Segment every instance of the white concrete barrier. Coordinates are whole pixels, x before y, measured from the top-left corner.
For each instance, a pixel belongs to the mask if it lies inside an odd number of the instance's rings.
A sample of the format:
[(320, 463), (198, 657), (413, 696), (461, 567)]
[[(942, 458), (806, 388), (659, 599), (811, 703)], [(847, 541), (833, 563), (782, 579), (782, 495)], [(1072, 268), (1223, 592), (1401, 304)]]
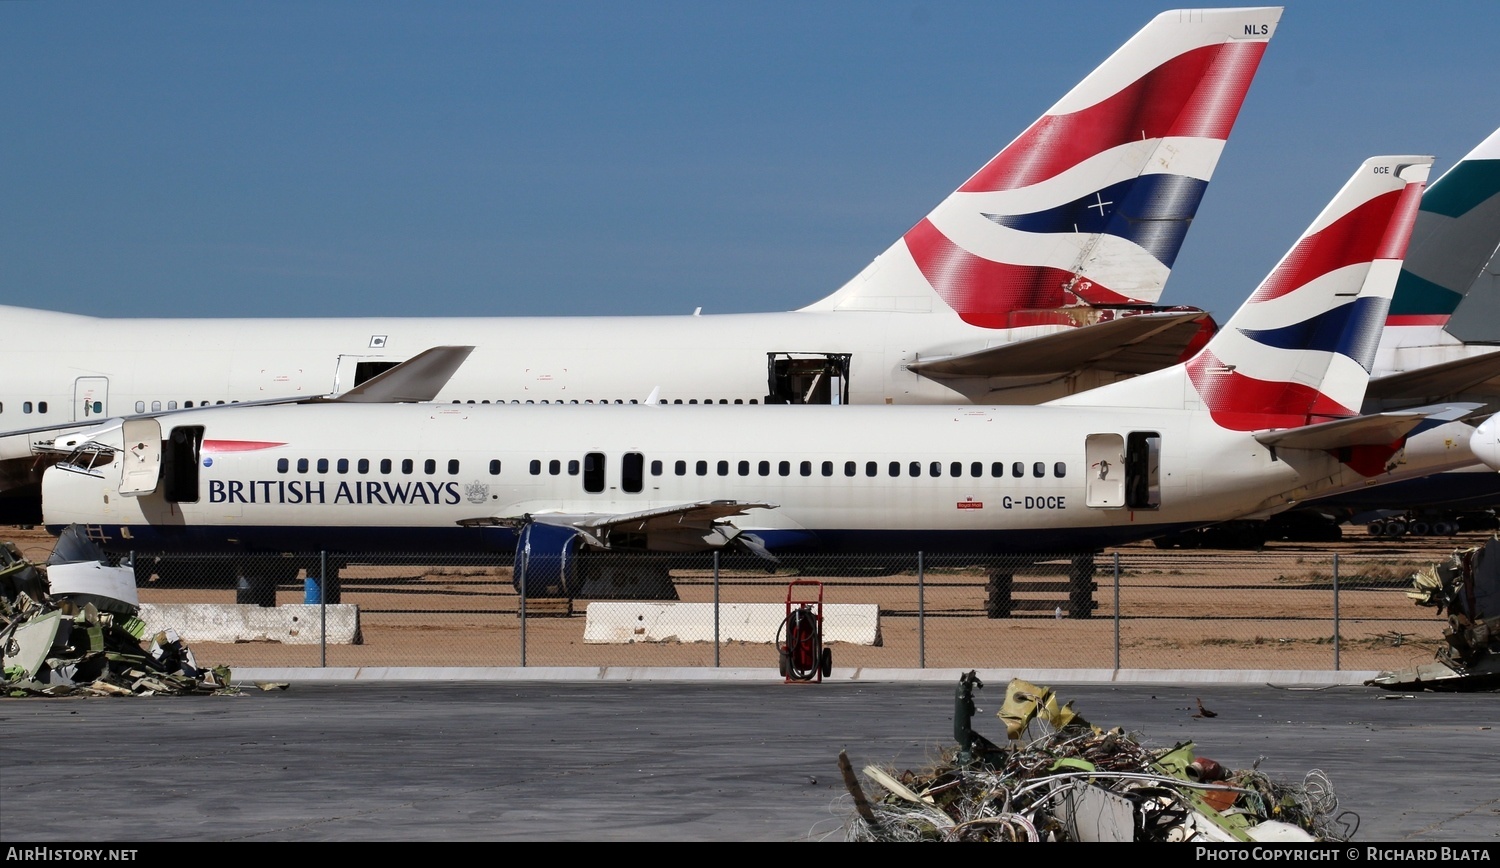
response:
[[(711, 603), (651, 602), (615, 602), (595, 601), (587, 604), (584, 637), (585, 644), (622, 644), (656, 642), (714, 642), (715, 605)], [(718, 608), (718, 635), (721, 642), (775, 643), (786, 613), (786, 604), (721, 604)], [(881, 645), (878, 605), (873, 604), (824, 604), (823, 609), (823, 640), (826, 645), (838, 642), (875, 646)]]
[(323, 641), (320, 627), (326, 610), (327, 644), (361, 644), (358, 606), (350, 604), (311, 605), (297, 604), (268, 607), (239, 604), (141, 604), (139, 616), (146, 624), (146, 637), (171, 627), (189, 647), (195, 642), (241, 642), (266, 641), (287, 644), (317, 644)]

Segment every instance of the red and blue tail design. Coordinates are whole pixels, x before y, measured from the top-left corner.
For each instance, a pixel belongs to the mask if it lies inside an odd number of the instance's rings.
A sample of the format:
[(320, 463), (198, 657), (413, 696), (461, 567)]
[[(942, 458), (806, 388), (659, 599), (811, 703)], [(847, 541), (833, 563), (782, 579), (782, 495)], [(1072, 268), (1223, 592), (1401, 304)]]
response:
[(1051, 402), (1102, 407), (1150, 407), (1206, 410), (1216, 425), (1239, 432), (1294, 428), (1359, 415), (1385, 318), (1407, 247), (1432, 159), (1426, 156), (1385, 156), (1366, 161), (1235, 314), (1198, 353), (1185, 363)]
[(1263, 8), (1173, 11), (1156, 17), (845, 287), (807, 310), (936, 310), (933, 295), (970, 325), (1001, 329), (1019, 324), (1016, 313), (1074, 306), (1139, 306), (1157, 302), (1282, 11), (1280, 7)]
[(1184, 368), (1193, 388), (1218, 425), (1234, 430), (1289, 428), (1358, 415), (1392, 295), (1402, 264), (1431, 163), (1430, 156), (1390, 156), (1368, 159), (1239, 310)]

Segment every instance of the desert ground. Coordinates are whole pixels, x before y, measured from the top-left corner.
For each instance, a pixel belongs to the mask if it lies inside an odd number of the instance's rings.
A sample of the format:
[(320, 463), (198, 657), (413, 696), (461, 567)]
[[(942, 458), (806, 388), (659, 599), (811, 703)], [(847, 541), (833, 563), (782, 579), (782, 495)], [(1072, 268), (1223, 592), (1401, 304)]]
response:
[[(672, 585), (681, 602), (786, 606), (803, 602), (874, 604), (878, 609), (878, 644), (829, 643), (834, 668), (985, 668), (1391, 670), (1428, 663), (1441, 643), (1444, 617), (1406, 597), (1412, 573), (1489, 539), (1489, 532), (1394, 540), (1372, 538), (1356, 527), (1337, 543), (1271, 543), (1259, 551), (1159, 549), (1149, 543), (1109, 550), (1096, 558), (1094, 611), (1086, 617), (1069, 617), (1066, 593), (1026, 590), (1023, 581), (1038, 581), (1058, 589), (1066, 579), (1066, 560), (1016, 571), (1015, 609), (1009, 617), (989, 617), (987, 569), (931, 559), (918, 571), (819, 570), (813, 578), (804, 572), (753, 570), (673, 570)], [(525, 619), (506, 564), (424, 565), (414, 561), (395, 566), (347, 566), (342, 573), (342, 605), (357, 607), (357, 643), (334, 644), (220, 640), (202, 625), (181, 625), (200, 664), (238, 667), (323, 666), (620, 666), (777, 667), (777, 634), (757, 641), (712, 642), (648, 641), (603, 644), (584, 641), (590, 599), (530, 600)], [(219, 573), (174, 583), (155, 578), (138, 589), (141, 603), (237, 603), (234, 576)], [(0, 540), (12, 540), (27, 559), (44, 564), (55, 540), (40, 528), (3, 527)], [(277, 606), (301, 604), (308, 598), (301, 575), (276, 587)]]

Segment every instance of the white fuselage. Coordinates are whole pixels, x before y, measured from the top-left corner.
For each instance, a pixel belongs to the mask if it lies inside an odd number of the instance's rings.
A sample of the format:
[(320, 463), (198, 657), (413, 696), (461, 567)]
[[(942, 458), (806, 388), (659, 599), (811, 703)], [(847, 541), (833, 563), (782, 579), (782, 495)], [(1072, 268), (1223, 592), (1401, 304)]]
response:
[[(201, 426), (203, 443), (190, 492), (121, 496), (121, 466), (129, 451), (118, 430), (98, 438), (119, 451), (91, 477), (59, 465), (46, 471), (43, 490), (47, 526), (89, 525), (113, 550), (280, 551), (359, 547), (368, 550), (503, 550), (514, 541), (509, 530), (460, 526), (460, 522), (549, 514), (609, 516), (708, 500), (776, 503), (730, 519), (736, 529), (756, 534), (773, 550), (1010, 552), (1089, 550), (1289, 506), (1364, 479), (1323, 451), (1266, 449), (1247, 433), (1222, 430), (1203, 412), (1085, 407), (791, 407), (339, 405), (313, 404), (194, 411), (160, 417), (160, 437), (171, 441), (175, 428)], [(1155, 506), (1127, 507), (1125, 444), (1132, 434), (1154, 437), (1158, 453), (1141, 488)], [(634, 482), (622, 472), (633, 453), (642, 469)]]

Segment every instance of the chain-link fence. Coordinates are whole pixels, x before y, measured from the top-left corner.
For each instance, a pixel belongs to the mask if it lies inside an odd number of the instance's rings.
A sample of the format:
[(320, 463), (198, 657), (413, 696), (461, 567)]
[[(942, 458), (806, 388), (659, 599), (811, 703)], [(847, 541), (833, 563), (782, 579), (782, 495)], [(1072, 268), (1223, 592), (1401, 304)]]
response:
[(788, 640), (788, 613), (806, 607), (816, 613), (833, 668), (956, 668), (1390, 670), (1427, 663), (1441, 640), (1441, 619), (1406, 596), (1412, 573), (1441, 559), (1430, 552), (1358, 555), (1316, 551), (1256, 552), (1155, 549), (1148, 544), (1086, 556), (1008, 558), (954, 555), (804, 556), (774, 564), (745, 557), (579, 554), (561, 591), (522, 594), (508, 556), (460, 558), (323, 552), (244, 558), (133, 553), (142, 614), (152, 630), (171, 627), (190, 645), (201, 664), (237, 667), (490, 667), (549, 666), (774, 668)]

